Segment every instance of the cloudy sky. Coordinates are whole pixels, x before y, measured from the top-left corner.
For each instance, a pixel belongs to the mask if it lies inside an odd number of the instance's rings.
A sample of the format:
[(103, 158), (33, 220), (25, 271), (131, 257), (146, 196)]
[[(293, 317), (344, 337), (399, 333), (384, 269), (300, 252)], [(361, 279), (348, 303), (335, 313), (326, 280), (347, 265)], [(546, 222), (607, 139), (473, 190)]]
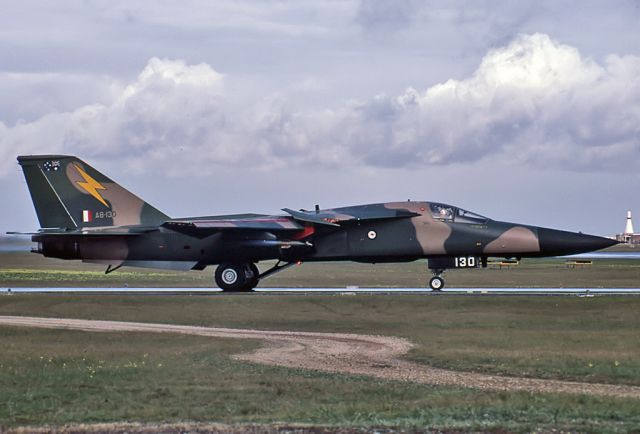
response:
[(85, 1), (4, 2), (0, 16), (0, 172), (0, 230), (32, 230), (39, 227), (16, 158), (17, 154), (60, 153), (77, 155), (173, 217), (253, 211), (273, 214), (283, 207), (298, 208), (329, 207), (407, 199), (445, 201), (494, 218), (606, 235), (623, 230), (626, 209), (634, 210), (640, 218), (640, 0), (602, 1), (420, 1), (416, 0), (308, 1)]

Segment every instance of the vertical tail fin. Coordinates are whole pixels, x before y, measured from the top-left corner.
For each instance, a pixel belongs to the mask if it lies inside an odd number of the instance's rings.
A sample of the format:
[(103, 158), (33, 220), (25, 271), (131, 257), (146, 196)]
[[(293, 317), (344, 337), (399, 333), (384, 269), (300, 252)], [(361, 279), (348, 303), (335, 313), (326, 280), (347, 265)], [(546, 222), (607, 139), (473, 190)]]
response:
[(18, 161), (22, 168), (40, 224), (42, 228), (73, 228), (137, 225), (158, 225), (170, 218), (76, 157), (59, 155), (44, 155), (42, 156), (19, 156)]

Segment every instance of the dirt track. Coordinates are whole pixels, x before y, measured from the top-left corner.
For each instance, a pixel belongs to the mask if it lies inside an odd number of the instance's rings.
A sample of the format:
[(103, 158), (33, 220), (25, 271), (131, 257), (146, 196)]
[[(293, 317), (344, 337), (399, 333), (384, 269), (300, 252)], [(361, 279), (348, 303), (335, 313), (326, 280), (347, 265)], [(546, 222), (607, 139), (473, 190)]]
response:
[(413, 345), (403, 338), (348, 334), (275, 331), (202, 327), (145, 323), (11, 316), (0, 316), (0, 325), (79, 330), (93, 332), (130, 332), (173, 333), (225, 338), (262, 340), (267, 344), (253, 353), (236, 355), (236, 359), (258, 363), (328, 372), (364, 375), (385, 379), (416, 382), (425, 384), (459, 386), (487, 390), (494, 390), (584, 394), (604, 396), (640, 398), (640, 387), (499, 376), (432, 368), (400, 359)]

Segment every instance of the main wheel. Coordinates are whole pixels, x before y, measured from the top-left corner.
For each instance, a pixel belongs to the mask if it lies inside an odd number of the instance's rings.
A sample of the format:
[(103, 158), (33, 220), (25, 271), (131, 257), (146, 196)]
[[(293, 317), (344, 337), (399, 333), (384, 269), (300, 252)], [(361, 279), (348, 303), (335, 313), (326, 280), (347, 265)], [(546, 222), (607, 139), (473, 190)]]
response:
[(433, 291), (439, 291), (443, 288), (445, 283), (443, 279), (439, 276), (435, 276), (430, 279), (429, 284), (429, 285)]
[(250, 263), (249, 266), (250, 272), (252, 273), (252, 277), (250, 279), (251, 285), (251, 289), (255, 288), (258, 285), (260, 273), (258, 268), (254, 263)]
[(252, 268), (256, 266), (252, 264), (239, 264), (227, 263), (218, 266), (215, 273), (215, 280), (217, 285), (225, 292), (241, 292), (250, 291), (258, 284), (258, 275)]

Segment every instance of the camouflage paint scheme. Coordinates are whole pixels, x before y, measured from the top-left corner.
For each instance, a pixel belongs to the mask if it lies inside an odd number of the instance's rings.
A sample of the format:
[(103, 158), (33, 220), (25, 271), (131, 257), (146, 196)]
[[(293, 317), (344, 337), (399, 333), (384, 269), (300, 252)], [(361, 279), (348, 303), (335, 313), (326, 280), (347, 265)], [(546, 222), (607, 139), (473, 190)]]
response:
[[(454, 265), (453, 258), (478, 257), (478, 265), (485, 264), (488, 257), (519, 257), (552, 256), (592, 251), (615, 244), (612, 240), (594, 236), (492, 220), (453, 206), (430, 202), (392, 202), (313, 211), (282, 209), (287, 214), (277, 215), (246, 214), (172, 219), (74, 156), (18, 156), (26, 179), (42, 229), (31, 237), (38, 245), (36, 252), (45, 256), (106, 264), (111, 268), (123, 265), (175, 269), (202, 269), (213, 264), (242, 264), (247, 271), (259, 261), (276, 259), (288, 263), (315, 261), (399, 262), (430, 258), (429, 267), (437, 274)], [(270, 273), (252, 276), (255, 284)]]

